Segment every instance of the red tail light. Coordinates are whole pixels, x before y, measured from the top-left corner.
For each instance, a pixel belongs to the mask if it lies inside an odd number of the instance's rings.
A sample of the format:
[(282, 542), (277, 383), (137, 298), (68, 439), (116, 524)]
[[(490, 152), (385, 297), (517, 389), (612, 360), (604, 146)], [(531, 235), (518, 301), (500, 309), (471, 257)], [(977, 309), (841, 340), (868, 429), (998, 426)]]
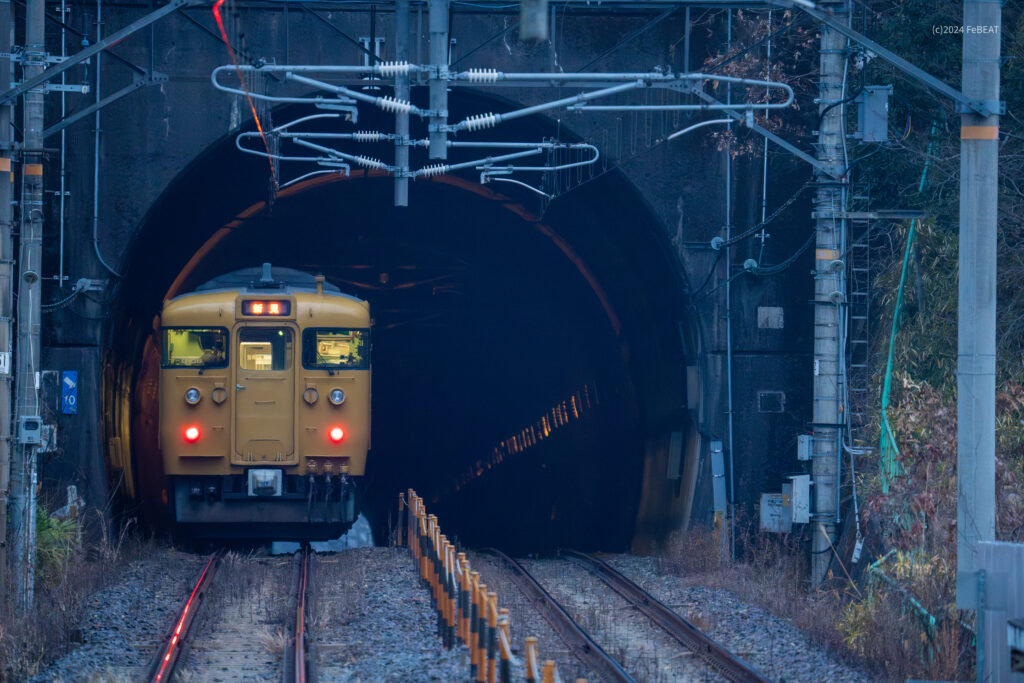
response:
[(339, 426), (334, 426), (329, 430), (328, 435), (330, 439), (333, 443), (337, 443), (341, 442), (344, 437), (344, 433), (343, 429)]
[(187, 442), (192, 443), (196, 442), (200, 437), (200, 431), (198, 427), (194, 425), (185, 428), (183, 433), (184, 437)]

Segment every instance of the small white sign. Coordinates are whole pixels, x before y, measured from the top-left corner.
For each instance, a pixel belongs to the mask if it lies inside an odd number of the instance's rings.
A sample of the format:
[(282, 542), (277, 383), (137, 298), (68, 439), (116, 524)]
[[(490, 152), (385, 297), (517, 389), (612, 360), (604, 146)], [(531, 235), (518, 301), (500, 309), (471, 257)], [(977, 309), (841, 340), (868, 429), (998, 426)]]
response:
[(0, 352), (0, 375), (11, 375), (11, 352)]
[(757, 310), (758, 326), (761, 329), (784, 329), (784, 309), (781, 307), (773, 307), (759, 306)]

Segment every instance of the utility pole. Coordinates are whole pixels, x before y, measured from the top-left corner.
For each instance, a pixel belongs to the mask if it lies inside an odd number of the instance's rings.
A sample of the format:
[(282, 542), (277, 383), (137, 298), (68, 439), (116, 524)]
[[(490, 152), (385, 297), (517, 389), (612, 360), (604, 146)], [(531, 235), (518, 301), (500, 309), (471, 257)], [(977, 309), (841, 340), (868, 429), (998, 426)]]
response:
[[(43, 218), (43, 88), (28, 91), (24, 96), (23, 135), (23, 189), (21, 201), (21, 223), (17, 342), (16, 422), (18, 426), (12, 473), (14, 500), (14, 559), (17, 595), (22, 609), (29, 610), (34, 602), (35, 523), (37, 470), (36, 449), (40, 427), (39, 377), (41, 297), (41, 249)], [(26, 35), (22, 77), (27, 81), (42, 72), (45, 66), (45, 0), (28, 0), (26, 7)]]
[[(819, 170), (816, 174), (819, 185), (813, 201), (816, 232), (816, 248), (814, 281), (813, 430), (812, 469), (814, 512), (812, 518), (811, 569), (810, 586), (817, 586), (826, 578), (839, 519), (839, 463), (841, 455), (840, 360), (839, 328), (845, 289), (843, 269), (836, 266), (842, 254), (844, 197), (844, 185)], [(843, 106), (828, 106), (842, 101), (846, 38), (836, 30), (821, 24), (819, 71), (819, 114), (824, 113), (818, 130), (817, 158), (836, 178), (844, 174), (843, 143), (845, 119)], [(850, 21), (846, 2), (837, 2), (833, 8), (835, 19), (846, 25)]]
[(447, 160), (447, 134), (443, 128), (447, 126), (448, 84), (447, 75), (448, 71), (449, 37), (448, 33), (450, 5), (448, 0), (429, 0), (428, 8), (429, 38), (429, 53), (432, 72), (429, 79), (429, 105), (432, 113), (429, 119), (429, 158)]
[[(396, 61), (400, 63), (409, 61), (410, 14), (410, 0), (396, 0), (396, 35), (395, 39), (396, 51)], [(399, 173), (409, 173), (409, 112), (405, 110), (396, 111), (395, 132), (399, 138), (395, 144), (395, 165)], [(407, 102), (411, 100), (410, 77), (406, 74), (397, 74), (395, 81), (394, 97), (398, 100)], [(394, 190), (394, 206), (408, 206), (408, 177), (397, 177)]]
[[(11, 450), (10, 426), (12, 417), (11, 408), (11, 338), (13, 310), (12, 284), (13, 262), (11, 183), (11, 106), (6, 103), (0, 105), (0, 360), (0, 416), (0, 591), (7, 587), (8, 556), (7, 551), (8, 504), (10, 488)], [(11, 53), (13, 18), (10, 0), (0, 0), (0, 51)], [(0, 91), (6, 92), (11, 86), (11, 61), (0, 62)]]
[(964, 0), (962, 92), (970, 99), (984, 103), (991, 114), (985, 117), (973, 112), (964, 112), (961, 121), (960, 224), (959, 251), (958, 356), (957, 382), (958, 392), (958, 516), (957, 607), (977, 608), (977, 542), (995, 540), (995, 421), (997, 216), (1000, 73), (1001, 6), (999, 0)]

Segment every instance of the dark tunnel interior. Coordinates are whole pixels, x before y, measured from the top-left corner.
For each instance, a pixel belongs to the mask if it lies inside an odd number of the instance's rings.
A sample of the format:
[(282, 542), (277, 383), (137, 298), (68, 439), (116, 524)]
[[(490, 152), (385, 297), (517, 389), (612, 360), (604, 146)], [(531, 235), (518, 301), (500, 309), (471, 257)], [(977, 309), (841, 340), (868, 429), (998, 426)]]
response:
[[(266, 262), (324, 275), (342, 290), (370, 301), (373, 318), (373, 428), (363, 500), (379, 543), (394, 516), (397, 492), (413, 486), (458, 540), (471, 545), (499, 545), (517, 553), (566, 546), (623, 550), (630, 541), (642, 487), (644, 440), (651, 427), (679, 406), (683, 391), (678, 277), (657, 221), (627, 181), (612, 171), (553, 201), (541, 222), (519, 202), (533, 203), (529, 196), (479, 186), (471, 175), (410, 182), (409, 208), (392, 206), (393, 179), (353, 171), (349, 178), (319, 176), (282, 192), (267, 206), (265, 160), (239, 155), (229, 137), (214, 147), (181, 173), (148, 214), (131, 247), (112, 334), (112, 356), (125, 367), (137, 367), (164, 295), (180, 275), (179, 295), (217, 275)], [(135, 418), (132, 424), (132, 450), (142, 498), (159, 498), (151, 421)], [(547, 132), (547, 122), (530, 120), (519, 125), (513, 136), (532, 140)], [(124, 382), (136, 396), (153, 377), (144, 366)], [(620, 239), (623, 228), (629, 229), (629, 245)]]

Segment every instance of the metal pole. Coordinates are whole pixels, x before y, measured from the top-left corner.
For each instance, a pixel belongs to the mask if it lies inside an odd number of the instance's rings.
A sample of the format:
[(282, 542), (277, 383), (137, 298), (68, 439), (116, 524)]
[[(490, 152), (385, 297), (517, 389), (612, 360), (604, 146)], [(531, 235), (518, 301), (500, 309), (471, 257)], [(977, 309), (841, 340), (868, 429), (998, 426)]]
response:
[[(729, 487), (728, 506), (728, 520), (729, 556), (731, 560), (735, 560), (735, 487), (734, 464), (734, 413), (732, 367), (732, 292), (731, 288), (732, 276), (731, 247), (725, 246), (725, 307), (726, 329), (726, 371)], [(726, 244), (731, 238), (732, 216), (732, 166), (731, 145), (727, 143), (725, 150), (725, 230)], [(732, 27), (731, 9), (727, 9), (727, 52), (731, 51)], [(726, 83), (726, 102), (731, 105), (731, 84)]]
[[(42, 237), (43, 219), (43, 93), (40, 88), (24, 94), (23, 149), (23, 162), (17, 339), (17, 397), (15, 414), (19, 424), (24, 417), (38, 419), (40, 412), (38, 379), (40, 314)], [(14, 481), (14, 558), (16, 573), (16, 589), (21, 608), (29, 610), (34, 602), (35, 523), (37, 473), (36, 468), (36, 448), (19, 434), (15, 444)], [(33, 78), (42, 72), (45, 62), (45, 0), (28, 0), (26, 8), (26, 43), (23, 70), (25, 80)]]
[[(820, 186), (815, 195), (816, 237), (814, 315), (812, 480), (814, 487), (814, 506), (810, 585), (815, 587), (826, 578), (837, 530), (840, 444), (840, 358), (839, 329), (841, 305), (844, 300), (843, 270), (832, 266), (841, 256), (841, 216), (843, 199), (842, 184), (832, 179), (843, 174), (843, 140), (845, 124), (842, 107), (832, 107), (819, 124), (817, 157), (825, 169), (817, 174)], [(821, 25), (819, 68), (819, 112), (842, 99), (846, 38), (842, 33), (826, 25)], [(850, 22), (846, 3), (835, 3), (834, 19), (844, 24)]]
[[(396, 116), (395, 130), (399, 138), (395, 143), (395, 166), (397, 170), (394, 193), (394, 206), (408, 206), (408, 178), (401, 174), (407, 173), (409, 168), (409, 115), (407, 111), (397, 111)], [(396, 61), (400, 63), (409, 60), (410, 9), (410, 0), (396, 0)], [(410, 101), (411, 96), (410, 80), (408, 74), (399, 74), (395, 81), (395, 99), (402, 101)]]
[[(0, 592), (6, 588), (8, 560), (7, 551), (8, 502), (10, 485), (11, 457), (10, 427), (11, 421), (11, 367), (12, 273), (13, 261), (11, 183), (11, 106), (3, 103), (0, 107), (0, 351), (7, 363), (0, 373)], [(10, 0), (0, 0), (0, 52), (10, 52), (12, 41), (13, 18)], [(10, 89), (11, 81), (11, 62), (0, 66), (0, 90)]]
[[(958, 439), (958, 577), (957, 606), (963, 608), (975, 608), (975, 602), (978, 542), (995, 540), (995, 438), (996, 230), (999, 115), (964, 114), (961, 120), (961, 142), (958, 333)], [(962, 88), (969, 99), (990, 102), (990, 111), (998, 111), (1001, 6), (998, 0), (964, 0), (963, 72)]]
[(447, 95), (449, 0), (429, 0), (429, 15), (428, 19), (430, 36), (429, 43), (431, 73), (429, 80), (429, 96), (430, 108), (433, 113), (429, 120), (429, 158), (434, 159), (447, 159), (447, 133), (439, 128), (447, 125), (448, 112), (447, 111), (448, 99)]

